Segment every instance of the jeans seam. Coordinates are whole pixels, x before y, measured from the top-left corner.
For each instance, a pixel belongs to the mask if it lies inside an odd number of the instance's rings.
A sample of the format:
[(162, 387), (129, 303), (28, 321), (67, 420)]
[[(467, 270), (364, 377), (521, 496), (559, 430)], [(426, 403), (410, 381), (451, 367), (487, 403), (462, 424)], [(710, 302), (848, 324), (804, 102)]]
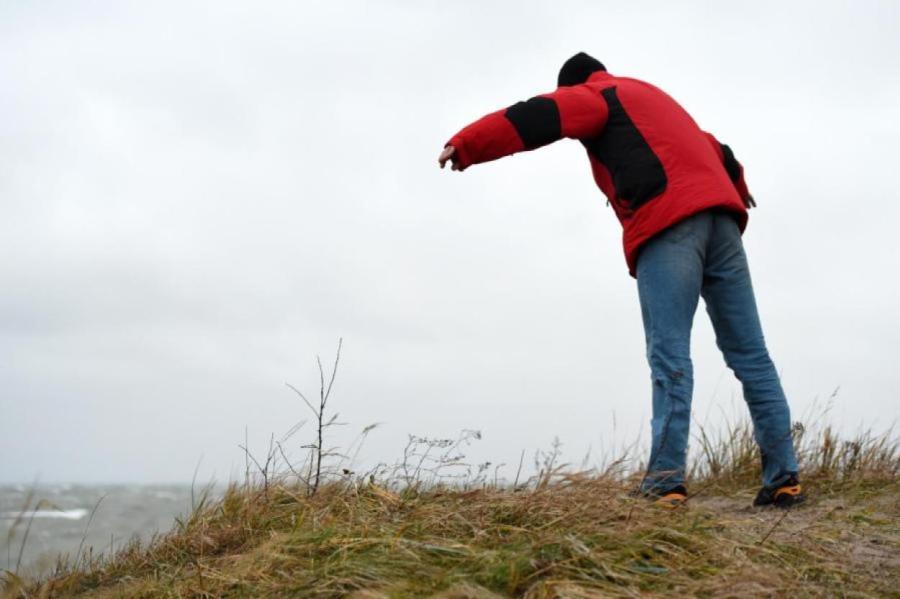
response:
[(651, 457), (653, 458), (648, 464), (647, 473), (648, 477), (653, 471), (653, 467), (659, 459), (666, 442), (672, 417), (674, 413), (674, 406), (671, 397), (670, 389), (667, 387), (666, 392), (667, 406), (666, 413), (661, 432), (659, 436), (660, 440), (656, 448), (656, 455)]

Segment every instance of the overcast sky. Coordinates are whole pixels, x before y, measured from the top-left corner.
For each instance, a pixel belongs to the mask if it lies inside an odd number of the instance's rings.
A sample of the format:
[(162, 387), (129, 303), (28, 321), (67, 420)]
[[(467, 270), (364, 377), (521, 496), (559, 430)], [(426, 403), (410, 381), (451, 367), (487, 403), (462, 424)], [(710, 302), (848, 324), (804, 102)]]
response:
[[(365, 425), (380, 421), (363, 452), (373, 461), (398, 458), (409, 434), (450, 437), (465, 428), (482, 430), (471, 459), (510, 463), (559, 437), (568, 458), (649, 436), (650, 390), (635, 283), (624, 268), (620, 225), (594, 185), (583, 148), (572, 140), (458, 173), (438, 170), (435, 157), (450, 134), (487, 112), (553, 88), (560, 63), (581, 49), (599, 57), (612, 73), (649, 80), (677, 98), (699, 123), (736, 151), (757, 202), (745, 238), (767, 340), (797, 419), (839, 387), (830, 418), (846, 432), (870, 426), (882, 431), (900, 416), (900, 349), (897, 147), (900, 130), (900, 25), (897, 2), (544, 2), (303, 2), (274, 3), (102, 2), (3, 2), (0, 12), (0, 481), (188, 481), (201, 458), (199, 478), (226, 480), (242, 471), (245, 425), (254, 451), (307, 415), (285, 381), (313, 395), (318, 386), (315, 355), (328, 362), (341, 335), (345, 350), (332, 401), (348, 426), (334, 441), (340, 445)], [(715, 424), (726, 414), (744, 414), (739, 386), (722, 361), (701, 305), (694, 332), (695, 418)]]

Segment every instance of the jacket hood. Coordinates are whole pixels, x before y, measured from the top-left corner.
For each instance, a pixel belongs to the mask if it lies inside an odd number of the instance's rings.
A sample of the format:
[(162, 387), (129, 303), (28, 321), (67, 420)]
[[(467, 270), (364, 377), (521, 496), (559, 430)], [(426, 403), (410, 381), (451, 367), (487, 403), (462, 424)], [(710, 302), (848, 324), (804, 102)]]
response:
[(597, 71), (606, 71), (605, 67), (601, 62), (584, 52), (579, 52), (567, 60), (563, 65), (558, 74), (558, 87), (578, 85), (585, 82), (591, 74)]

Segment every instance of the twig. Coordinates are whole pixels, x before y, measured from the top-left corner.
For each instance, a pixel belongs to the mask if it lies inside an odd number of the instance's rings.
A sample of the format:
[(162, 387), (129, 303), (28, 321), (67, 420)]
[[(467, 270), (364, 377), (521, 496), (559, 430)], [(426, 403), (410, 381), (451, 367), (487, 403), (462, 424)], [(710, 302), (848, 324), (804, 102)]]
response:
[(17, 576), (19, 571), (24, 551), (33, 521), (38, 511), (45, 506), (53, 506), (46, 500), (40, 500), (35, 506), (31, 513), (28, 524), (25, 531), (20, 547), (14, 572)]
[(517, 488), (520, 475), (522, 469), (525, 452), (524, 448), (520, 455), (520, 459), (515, 479), (513, 485), (513, 491)]
[(107, 494), (104, 493), (97, 501), (93, 507), (91, 512), (76, 554), (76, 568), (81, 559), (84, 545), (89, 529), (94, 518), (95, 514), (101, 503)]
[(760, 540), (757, 544), (762, 545), (787, 516), (790, 510), (786, 508), (781, 516), (769, 530)]
[(321, 479), (321, 469), (323, 454), (322, 449), (324, 445), (323, 435), (326, 424), (324, 420), (324, 414), (327, 402), (330, 396), (339, 362), (342, 348), (342, 338), (339, 338), (338, 346), (330, 380), (326, 389), (324, 381), (324, 371), (318, 355), (317, 360), (320, 376), (320, 405), (317, 417), (318, 424), (317, 431), (316, 466), (315, 476), (311, 494), (315, 494), (319, 486)]
[(313, 413), (318, 418), (319, 415), (317, 411), (303, 393), (301, 392), (295, 387), (289, 383), (284, 384), (293, 391), (303, 400)]
[(7, 535), (7, 572), (12, 567), (11, 562), (11, 547), (15, 534), (17, 528), (24, 518), (24, 514), (28, 512), (35, 494), (35, 489), (37, 482), (36, 482), (30, 487), (26, 495), (24, 505), (10, 526)]
[(303, 477), (299, 472), (297, 472), (288, 458), (285, 453), (281, 443), (276, 443), (278, 449), (281, 454), (284, 461), (291, 473), (295, 476), (301, 481), (308, 486), (308, 480)]
[(191, 507), (192, 511), (196, 509), (195, 500), (195, 486), (196, 480), (203, 457), (202, 453), (195, 467), (192, 478), (191, 489)]

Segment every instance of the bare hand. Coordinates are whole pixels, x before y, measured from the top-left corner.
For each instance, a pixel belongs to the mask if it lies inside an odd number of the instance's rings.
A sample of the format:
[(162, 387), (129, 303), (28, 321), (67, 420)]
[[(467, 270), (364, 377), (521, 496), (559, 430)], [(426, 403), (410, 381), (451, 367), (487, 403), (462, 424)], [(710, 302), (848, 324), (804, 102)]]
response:
[(462, 170), (459, 165), (457, 160), (456, 149), (453, 145), (448, 145), (443, 150), (439, 156), (438, 160), (441, 168), (443, 169), (447, 161), (451, 160), (451, 170), (458, 171)]

